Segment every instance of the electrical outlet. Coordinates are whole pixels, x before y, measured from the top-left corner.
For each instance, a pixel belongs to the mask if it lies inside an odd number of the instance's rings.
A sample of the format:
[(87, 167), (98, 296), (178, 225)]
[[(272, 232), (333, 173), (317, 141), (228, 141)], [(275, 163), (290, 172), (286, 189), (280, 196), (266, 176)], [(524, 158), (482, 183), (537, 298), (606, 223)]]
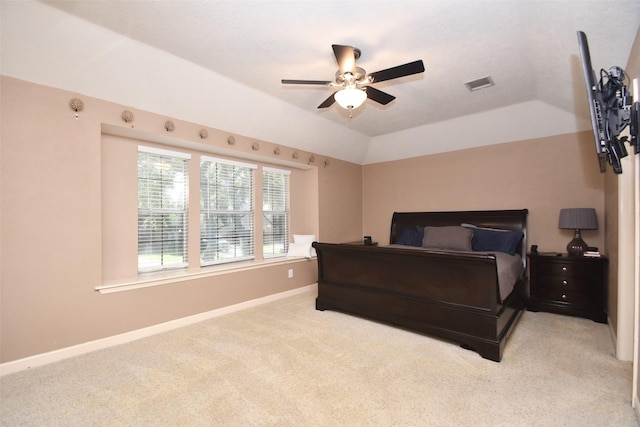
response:
[(289, 269), (288, 272), (288, 278), (293, 278), (294, 275), (293, 270), (294, 269)]

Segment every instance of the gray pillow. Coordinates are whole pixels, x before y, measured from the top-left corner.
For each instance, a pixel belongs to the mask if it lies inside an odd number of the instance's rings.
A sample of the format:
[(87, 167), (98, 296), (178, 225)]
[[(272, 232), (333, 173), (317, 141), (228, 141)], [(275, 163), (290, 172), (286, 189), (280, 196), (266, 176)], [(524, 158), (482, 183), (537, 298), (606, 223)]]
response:
[(426, 226), (424, 230), (424, 236), (422, 246), (426, 248), (451, 250), (466, 251), (472, 251), (472, 247), (471, 243), (473, 236), (473, 232), (469, 229), (459, 226), (446, 226), (440, 227)]

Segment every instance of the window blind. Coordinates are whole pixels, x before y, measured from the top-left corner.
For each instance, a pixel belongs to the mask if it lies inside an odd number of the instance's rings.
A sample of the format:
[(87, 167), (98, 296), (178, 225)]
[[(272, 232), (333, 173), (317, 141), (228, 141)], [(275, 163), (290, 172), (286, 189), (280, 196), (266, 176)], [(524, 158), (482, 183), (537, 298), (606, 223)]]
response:
[(201, 203), (200, 215), (201, 241), (201, 266), (251, 259), (254, 259), (254, 170), (258, 167), (252, 164), (224, 159), (202, 156), (200, 165), (201, 175), (200, 183)]
[(286, 256), (288, 250), (289, 234), (289, 187), (290, 171), (275, 168), (263, 167), (263, 174), (263, 256), (266, 258), (282, 256)]
[(190, 154), (142, 146), (138, 146), (138, 272), (144, 272), (175, 268), (183, 268), (187, 266), (188, 255), (187, 250), (187, 219), (188, 207), (187, 203), (188, 185), (187, 162), (190, 158)]

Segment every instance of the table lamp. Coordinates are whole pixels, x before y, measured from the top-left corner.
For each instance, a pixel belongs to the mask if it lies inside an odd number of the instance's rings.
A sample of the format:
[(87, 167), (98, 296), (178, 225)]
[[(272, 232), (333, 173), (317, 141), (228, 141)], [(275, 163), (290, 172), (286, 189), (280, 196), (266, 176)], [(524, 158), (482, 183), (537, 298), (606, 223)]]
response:
[(558, 228), (565, 229), (571, 229), (575, 230), (574, 238), (567, 244), (567, 251), (569, 255), (580, 256), (587, 250), (588, 246), (581, 238), (581, 230), (590, 229), (598, 229), (596, 210), (592, 208), (567, 208), (560, 210)]

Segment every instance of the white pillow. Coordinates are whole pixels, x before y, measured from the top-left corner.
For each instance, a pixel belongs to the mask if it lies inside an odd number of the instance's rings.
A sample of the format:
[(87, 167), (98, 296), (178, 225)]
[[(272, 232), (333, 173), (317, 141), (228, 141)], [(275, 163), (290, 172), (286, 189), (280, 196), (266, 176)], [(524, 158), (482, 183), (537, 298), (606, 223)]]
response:
[[(293, 237), (294, 243), (306, 243), (310, 244), (316, 241), (316, 235), (308, 235), (294, 234)], [(310, 250), (310, 256), (313, 257), (317, 256), (315, 248), (311, 247)]]
[(307, 258), (311, 258), (311, 243), (290, 243), (288, 249), (287, 257), (302, 256)]
[(317, 240), (315, 235), (308, 235), (294, 234), (293, 237), (294, 243), (311, 243)]

